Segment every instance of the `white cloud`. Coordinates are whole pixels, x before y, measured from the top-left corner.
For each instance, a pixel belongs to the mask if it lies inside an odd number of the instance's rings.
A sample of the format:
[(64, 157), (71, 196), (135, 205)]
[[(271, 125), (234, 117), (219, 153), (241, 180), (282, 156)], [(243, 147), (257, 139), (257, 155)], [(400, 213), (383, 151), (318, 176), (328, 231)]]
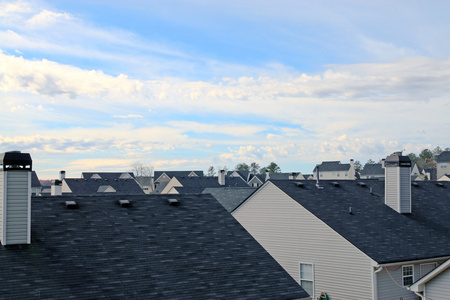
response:
[(28, 25), (35, 27), (38, 26), (43, 27), (51, 25), (58, 22), (70, 20), (75, 20), (75, 17), (68, 13), (58, 13), (47, 10), (43, 10), (38, 14), (33, 16), (31, 19), (27, 20)]
[(131, 114), (127, 114), (129, 115), (113, 115), (114, 118), (129, 119), (139, 118), (143, 118), (143, 116), (141, 115)]

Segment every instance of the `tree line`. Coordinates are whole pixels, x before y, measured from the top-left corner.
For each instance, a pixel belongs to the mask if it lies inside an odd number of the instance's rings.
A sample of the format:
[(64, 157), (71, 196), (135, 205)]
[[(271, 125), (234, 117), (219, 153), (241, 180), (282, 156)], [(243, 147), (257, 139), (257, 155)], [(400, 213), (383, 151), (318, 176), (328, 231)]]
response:
[[(260, 167), (259, 163), (253, 162), (249, 164), (245, 163), (239, 163), (235, 166), (234, 171), (247, 171), (251, 173), (252, 174), (265, 174), (266, 172), (273, 173), (281, 173), (281, 169), (275, 162), (271, 162), (268, 166), (264, 167)], [(210, 166), (208, 169), (206, 176), (210, 176), (211, 177), (216, 175), (217, 173), (216, 169), (214, 166)], [(227, 167), (220, 168), (220, 166), (217, 170), (223, 170), (228, 171)]]
[[(444, 151), (450, 151), (450, 146), (443, 149), (439, 146), (438, 146), (431, 150), (427, 148), (422, 150), (419, 154), (413, 153), (409, 153), (408, 156), (412, 162), (414, 162), (419, 168), (423, 169), (432, 168), (436, 167), (436, 161), (437, 157)], [(360, 161), (355, 161), (355, 170), (361, 173), (363, 166)], [(376, 162), (370, 158), (365, 164), (376, 164)], [(377, 162), (381, 163), (382, 159)]]

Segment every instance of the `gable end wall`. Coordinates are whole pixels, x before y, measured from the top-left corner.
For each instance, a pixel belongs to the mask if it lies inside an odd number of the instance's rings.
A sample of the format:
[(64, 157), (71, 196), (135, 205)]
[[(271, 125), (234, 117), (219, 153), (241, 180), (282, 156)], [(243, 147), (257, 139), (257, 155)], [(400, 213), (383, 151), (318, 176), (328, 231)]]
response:
[(272, 183), (268, 182), (232, 214), (243, 226), (277, 261), (295, 280), (299, 283), (299, 262), (314, 263), (315, 289), (315, 297), (319, 296), (321, 291), (326, 291), (331, 299), (373, 299), (373, 293), (372, 260), (366, 255), (346, 240), (287, 195)]

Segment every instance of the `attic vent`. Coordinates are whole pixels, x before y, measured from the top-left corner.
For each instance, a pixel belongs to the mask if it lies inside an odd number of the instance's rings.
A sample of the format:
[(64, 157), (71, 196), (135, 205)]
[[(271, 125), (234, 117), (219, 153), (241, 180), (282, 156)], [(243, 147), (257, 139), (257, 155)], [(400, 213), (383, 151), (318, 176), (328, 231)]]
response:
[(411, 184), (416, 187), (417, 187), (420, 185), (416, 182), (412, 182)]
[(339, 187), (340, 185), (338, 182), (334, 181), (332, 182), (330, 182), (330, 184), (336, 187)]
[(298, 187), (304, 187), (304, 183), (300, 182), (296, 182), (295, 185)]
[(78, 206), (76, 202), (74, 201), (65, 201), (66, 208), (70, 209), (74, 209), (78, 208)]
[(121, 207), (129, 207), (131, 206), (131, 202), (129, 200), (125, 200), (125, 199), (123, 200), (119, 200), (119, 203)]
[(444, 184), (440, 182), (438, 182), (435, 184), (439, 187), (444, 187)]
[(171, 206), (177, 206), (181, 203), (176, 199), (170, 198), (172, 199), (169, 199), (167, 200)]
[(365, 187), (367, 185), (363, 182), (357, 182), (358, 185), (362, 187)]

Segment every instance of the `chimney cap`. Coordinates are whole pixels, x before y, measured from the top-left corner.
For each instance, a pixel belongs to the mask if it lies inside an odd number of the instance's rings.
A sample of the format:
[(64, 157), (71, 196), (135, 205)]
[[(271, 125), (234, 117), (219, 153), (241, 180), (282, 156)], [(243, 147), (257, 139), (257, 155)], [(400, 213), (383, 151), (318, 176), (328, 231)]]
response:
[(1, 153), (0, 156), (0, 165), (3, 165), (3, 170), (30, 170), (31, 172), (32, 166), (32, 161), (31, 157), (29, 153), (21, 153), (21, 151), (8, 151), (10, 152)]
[(403, 157), (402, 152), (394, 152), (394, 153), (387, 157), (386, 156), (385, 162), (385, 166), (388, 167), (396, 167), (394, 166), (401, 167), (411, 167), (411, 161), (409, 157), (408, 156), (404, 156)]

